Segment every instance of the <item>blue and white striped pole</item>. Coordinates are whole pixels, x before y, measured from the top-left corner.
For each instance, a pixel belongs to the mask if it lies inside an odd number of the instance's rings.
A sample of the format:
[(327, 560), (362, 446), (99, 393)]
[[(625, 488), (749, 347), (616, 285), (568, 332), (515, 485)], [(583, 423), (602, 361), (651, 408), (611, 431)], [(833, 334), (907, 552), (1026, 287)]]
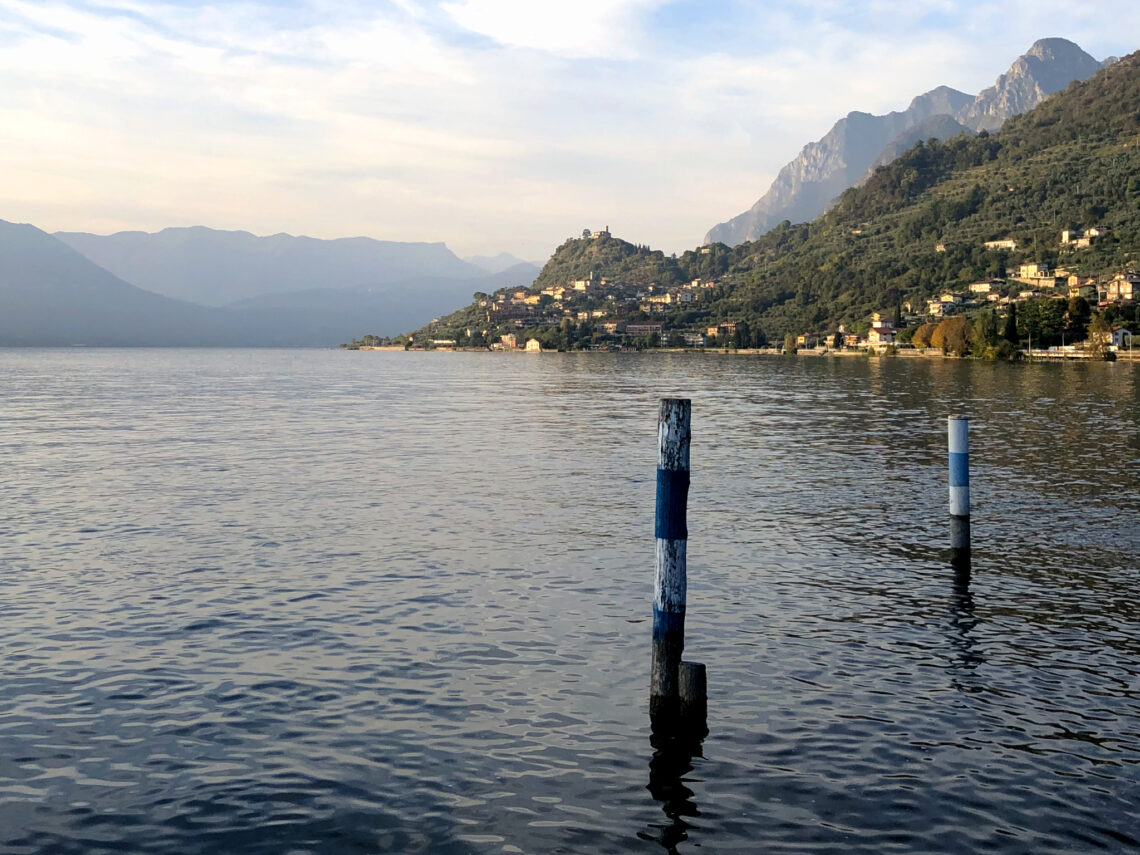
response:
[(969, 418), (960, 416), (950, 416), (948, 420), (949, 470), (949, 504), (951, 516), (969, 518), (970, 514), (969, 470), (969, 448), (968, 444)]
[(690, 478), (691, 405), (690, 399), (662, 399), (658, 424), (659, 455), (657, 477), (655, 533), (656, 541), (656, 562), (653, 616), (653, 654), (651, 680), (651, 712), (677, 704), (679, 692), (679, 671), (683, 649), (686, 602), (687, 500)]
[(970, 571), (971, 559), (970, 504), (969, 479), (969, 447), (968, 443), (969, 421), (967, 417), (951, 416), (948, 420), (950, 527), (951, 550), (951, 564), (959, 574), (963, 574), (967, 586)]

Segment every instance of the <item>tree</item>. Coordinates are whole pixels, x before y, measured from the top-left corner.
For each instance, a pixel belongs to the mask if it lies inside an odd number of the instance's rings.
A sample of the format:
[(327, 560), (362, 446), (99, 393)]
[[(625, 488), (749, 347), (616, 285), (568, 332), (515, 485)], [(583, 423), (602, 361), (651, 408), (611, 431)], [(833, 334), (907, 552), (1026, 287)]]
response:
[(902, 327), (902, 312), (901, 301), (896, 300), (895, 309), (892, 322), (892, 326), (897, 329)]
[(1108, 352), (1108, 347), (1111, 342), (1112, 331), (1110, 326), (1102, 314), (1097, 313), (1092, 316), (1088, 328), (1088, 336), (1086, 348), (1090, 354), (1103, 358)]
[(738, 349), (745, 349), (749, 347), (751, 343), (751, 336), (749, 326), (746, 322), (741, 321), (736, 324), (733, 340), (733, 346)]
[(843, 333), (837, 331), (833, 336), (832, 345), (835, 349), (842, 349), (845, 341)]
[(991, 311), (982, 315), (973, 326), (971, 349), (974, 354), (979, 355), (986, 353), (988, 349), (996, 346), (1000, 339), (997, 316), (995, 311)]
[(797, 351), (796, 336), (791, 333), (785, 334), (784, 347), (785, 354), (794, 355)]
[(1091, 319), (1091, 309), (1087, 301), (1081, 297), (1074, 297), (1069, 300), (1066, 320), (1065, 335), (1071, 343), (1086, 339), (1089, 324)]
[(913, 336), (912, 341), (913, 345), (917, 348), (926, 348), (931, 346), (933, 334), (937, 326), (933, 323), (925, 323), (918, 327)]
[(1003, 332), (1003, 338), (1007, 341), (1016, 346), (1019, 342), (1017, 312), (1016, 303), (1010, 303), (1009, 310)]
[(968, 344), (970, 336), (970, 325), (965, 317), (960, 315), (947, 318), (938, 324), (931, 338), (932, 346), (942, 349), (944, 353), (952, 353), (958, 356), (964, 356), (968, 351)]

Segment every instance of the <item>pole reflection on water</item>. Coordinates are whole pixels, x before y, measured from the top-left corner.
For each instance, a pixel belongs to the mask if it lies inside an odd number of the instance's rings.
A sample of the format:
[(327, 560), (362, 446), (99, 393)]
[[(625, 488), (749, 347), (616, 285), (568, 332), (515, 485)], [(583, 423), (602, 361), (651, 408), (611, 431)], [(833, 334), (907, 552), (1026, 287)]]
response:
[[(953, 632), (950, 641), (956, 652), (953, 668), (972, 670), (984, 661), (983, 657), (974, 650), (976, 643), (973, 632), (979, 621), (975, 613), (975, 604), (971, 588), (972, 564), (970, 518), (951, 517), (951, 550), (950, 563), (953, 573), (953, 595), (951, 605), (950, 621)], [(968, 690), (955, 681), (955, 686), (963, 692)]]
[(650, 824), (650, 830), (639, 832), (640, 839), (654, 841), (668, 852), (675, 853), (678, 845), (688, 839), (690, 829), (699, 827), (689, 821), (701, 815), (695, 800), (695, 793), (686, 784), (695, 780), (688, 775), (694, 770), (693, 757), (703, 757), (703, 741), (708, 732), (705, 716), (697, 711), (686, 715), (676, 706), (652, 713), (650, 742), (654, 751), (650, 761), (648, 789), (653, 798), (660, 802), (668, 823)]

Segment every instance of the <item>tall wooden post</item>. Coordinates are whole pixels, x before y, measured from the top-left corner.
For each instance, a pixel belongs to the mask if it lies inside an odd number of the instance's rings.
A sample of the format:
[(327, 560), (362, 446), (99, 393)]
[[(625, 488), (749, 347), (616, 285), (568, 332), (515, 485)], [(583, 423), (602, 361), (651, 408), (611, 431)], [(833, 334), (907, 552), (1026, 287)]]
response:
[(659, 453), (657, 476), (655, 536), (656, 540), (656, 561), (653, 618), (653, 652), (651, 682), (651, 713), (677, 707), (679, 695), (679, 670), (684, 643), (684, 627), (686, 603), (687, 500), (690, 478), (691, 401), (687, 399), (662, 399), (658, 427)]

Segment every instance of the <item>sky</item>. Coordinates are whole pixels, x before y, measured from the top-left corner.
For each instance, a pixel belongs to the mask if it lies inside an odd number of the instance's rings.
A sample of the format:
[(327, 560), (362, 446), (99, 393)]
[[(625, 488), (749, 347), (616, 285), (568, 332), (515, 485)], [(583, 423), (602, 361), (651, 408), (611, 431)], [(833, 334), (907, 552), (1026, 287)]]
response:
[(192, 225), (327, 238), (363, 235), (385, 240), (446, 242), (459, 255), (509, 253), (540, 261), (568, 236), (608, 226), (615, 235), (672, 252), (697, 246), (708, 229), (752, 206), (785, 163), (852, 109), (878, 113), (905, 108), (912, 97), (944, 83), (973, 95), (987, 86), (1039, 37), (1068, 37), (1099, 59), (1140, 49), (1140, 6), (1133, 0), (1075, 3), (1053, 0), (907, 0), (772, 2), (732, 0), (225, 0), (0, 0), (0, 218), (43, 228), (104, 233)]

